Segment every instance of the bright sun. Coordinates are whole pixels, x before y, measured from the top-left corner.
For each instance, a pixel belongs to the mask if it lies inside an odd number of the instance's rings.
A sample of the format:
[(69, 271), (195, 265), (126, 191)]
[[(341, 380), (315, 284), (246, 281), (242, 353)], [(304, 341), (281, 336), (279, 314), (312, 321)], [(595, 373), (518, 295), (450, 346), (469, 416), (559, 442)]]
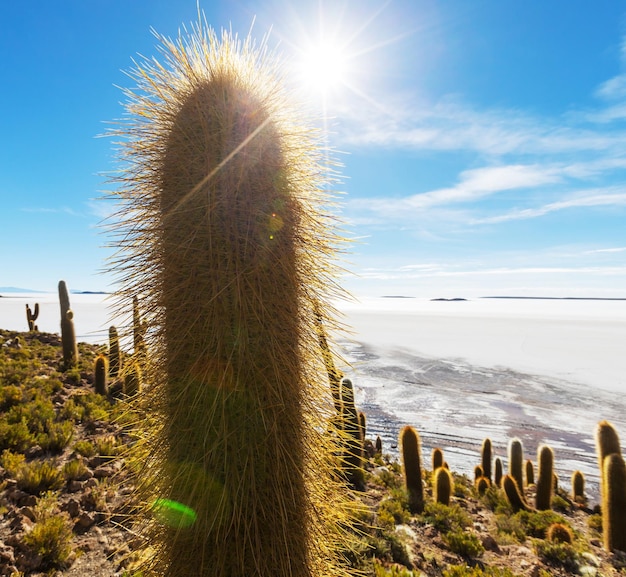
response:
[(309, 48), (302, 56), (299, 66), (299, 74), (306, 89), (320, 93), (324, 95), (331, 91), (338, 89), (341, 85), (346, 83), (347, 65), (347, 59), (340, 46), (328, 44), (323, 44)]

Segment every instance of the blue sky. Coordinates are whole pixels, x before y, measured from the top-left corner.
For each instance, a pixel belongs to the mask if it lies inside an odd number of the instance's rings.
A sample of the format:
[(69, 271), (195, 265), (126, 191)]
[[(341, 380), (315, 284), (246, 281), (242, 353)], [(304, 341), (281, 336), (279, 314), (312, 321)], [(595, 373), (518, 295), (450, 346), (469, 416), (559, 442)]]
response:
[[(332, 45), (333, 62), (343, 61), (342, 73), (323, 94), (307, 87), (308, 106), (327, 121), (329, 143), (344, 166), (340, 215), (348, 235), (355, 239), (342, 264), (354, 273), (341, 282), (356, 295), (466, 296), (519, 295), (626, 297), (626, 7), (621, 1), (545, 0), (518, 2), (494, 0), (297, 1), (201, 1), (209, 25), (246, 34), (255, 18), (252, 35), (260, 39), (271, 29), (269, 40), (290, 63), (300, 62), (310, 46)], [(0, 254), (0, 285), (55, 291), (59, 278), (77, 290), (111, 290), (111, 279), (100, 273), (110, 252), (98, 225), (110, 207), (97, 199), (108, 186), (105, 175), (118, 167), (112, 138), (100, 138), (112, 120), (124, 116), (122, 87), (133, 86), (124, 71), (133, 67), (132, 58), (158, 55), (151, 27), (166, 36), (176, 36), (181, 26), (197, 20), (196, 0), (38, 0), (0, 3), (0, 105), (2, 112), (0, 151), (0, 228), (4, 240)]]

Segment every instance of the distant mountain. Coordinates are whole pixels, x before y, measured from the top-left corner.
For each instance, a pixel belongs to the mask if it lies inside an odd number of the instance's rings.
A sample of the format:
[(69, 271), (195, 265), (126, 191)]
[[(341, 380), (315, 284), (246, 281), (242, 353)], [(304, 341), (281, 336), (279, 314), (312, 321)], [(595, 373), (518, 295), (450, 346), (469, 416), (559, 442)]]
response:
[(42, 291), (25, 288), (13, 287), (0, 287), (0, 293), (44, 293), (49, 291)]

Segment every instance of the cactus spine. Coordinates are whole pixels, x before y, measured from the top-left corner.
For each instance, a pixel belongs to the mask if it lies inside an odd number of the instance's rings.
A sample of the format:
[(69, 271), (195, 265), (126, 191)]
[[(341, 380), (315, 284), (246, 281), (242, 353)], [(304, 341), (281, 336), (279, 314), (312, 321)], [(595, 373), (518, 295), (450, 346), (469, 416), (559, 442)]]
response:
[(552, 450), (548, 445), (544, 445), (539, 448), (538, 455), (538, 474), (536, 490), (536, 498), (535, 505), (538, 510), (547, 510), (551, 509), (551, 504), (553, 491), (554, 477), (553, 465), (554, 461), (554, 455)]
[(400, 433), (400, 442), (405, 480), (405, 485), (408, 493), (409, 507), (411, 513), (418, 514), (423, 512), (424, 506), (424, 495), (422, 477), (421, 452), (421, 441), (419, 435), (415, 429), (410, 426), (405, 426)]
[(34, 311), (30, 309), (29, 305), (26, 303), (26, 312), (28, 327), (28, 331), (38, 331), (38, 327), (35, 325), (35, 321), (36, 321), (39, 315), (39, 303), (35, 303), (34, 307)]
[(523, 490), (524, 485), (523, 464), (524, 461), (523, 456), (523, 448), (521, 440), (514, 438), (509, 442), (509, 473), (515, 480), (520, 490)]
[(152, 525), (156, 553), (150, 570), (173, 577), (287, 577), (346, 576), (341, 554), (350, 506), (343, 484), (333, 475), (337, 449), (333, 435), (325, 435), (331, 399), (322, 382), (314, 306), (327, 322), (334, 315), (328, 299), (337, 291), (331, 259), (336, 242), (332, 217), (326, 214), (328, 174), (315, 134), (294, 115), (279, 81), (276, 63), (267, 52), (224, 32), (222, 38), (199, 24), (191, 36), (173, 41), (161, 38), (167, 64), (141, 63), (133, 75), (139, 88), (129, 92), (131, 120), (121, 130), (128, 167), (119, 192), (130, 218), (122, 219), (117, 269), (126, 271), (118, 305), (124, 307), (124, 295), (142, 293), (142, 312), (149, 325), (150, 383), (145, 399), (160, 412), (162, 425), (154, 442), (153, 467), (146, 470), (144, 486), (167, 502), (176, 501), (196, 513), (183, 526), (161, 512), (161, 501), (156, 500), (155, 515), (165, 519), (163, 526)]
[(492, 478), (492, 443), (490, 438), (485, 438), (482, 444), (481, 453), (481, 464), (484, 476), (491, 482)]
[(111, 377), (115, 378), (119, 375), (122, 368), (119, 339), (117, 330), (115, 326), (109, 326), (109, 373)]
[(106, 358), (104, 355), (100, 355), (96, 358), (94, 367), (95, 379), (95, 392), (101, 395), (106, 396), (108, 389), (108, 363)]
[(447, 467), (440, 467), (434, 472), (433, 489), (433, 497), (436, 502), (446, 505), (450, 505), (453, 488), (454, 484), (452, 475)]
[(66, 370), (77, 365), (78, 358), (78, 350), (77, 346), (73, 319), (74, 315), (70, 307), (68, 290), (65, 281), (61, 280), (58, 285), (58, 289), (60, 305), (61, 321), (61, 332), (63, 356), (63, 365)]
[(602, 504), (602, 521), (604, 548), (608, 551), (618, 550), (626, 552), (626, 465), (620, 453), (611, 453), (604, 458), (603, 478), (604, 486)]

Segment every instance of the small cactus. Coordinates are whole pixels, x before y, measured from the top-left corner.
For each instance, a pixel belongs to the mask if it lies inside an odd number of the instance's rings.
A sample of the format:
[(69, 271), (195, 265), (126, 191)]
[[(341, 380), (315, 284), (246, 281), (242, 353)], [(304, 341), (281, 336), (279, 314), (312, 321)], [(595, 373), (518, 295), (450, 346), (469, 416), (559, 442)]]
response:
[(525, 463), (525, 468), (526, 484), (527, 486), (532, 485), (535, 483), (534, 466), (531, 460), (527, 459)]
[(380, 436), (378, 436), (376, 437), (375, 446), (376, 454), (381, 455), (382, 455), (383, 446), (382, 445), (382, 440)]
[(506, 497), (514, 512), (522, 510), (528, 511), (530, 509), (526, 503), (518, 484), (512, 475), (506, 475), (502, 476), (501, 485)]
[(573, 540), (573, 533), (571, 529), (566, 525), (562, 523), (552, 523), (548, 528), (546, 534), (547, 540), (553, 543), (563, 543), (572, 544)]
[(579, 470), (575, 470), (572, 475), (571, 485), (572, 487), (572, 499), (575, 503), (582, 504), (586, 504), (585, 489), (585, 478), (583, 473)]
[(117, 330), (115, 326), (109, 326), (109, 375), (114, 378), (118, 376), (122, 368), (119, 339)]
[(26, 304), (26, 312), (28, 327), (28, 331), (37, 331), (38, 329), (37, 325), (35, 325), (35, 321), (36, 321), (39, 315), (39, 303), (35, 303), (34, 307), (34, 311), (31, 310), (28, 304)]
[(484, 476), (484, 472), (482, 466), (477, 464), (474, 468), (474, 480), (475, 482), (480, 478)]
[(137, 362), (133, 362), (126, 368), (124, 377), (123, 390), (124, 395), (128, 397), (135, 397), (141, 392), (142, 384), (142, 377), (141, 370)]
[(401, 431), (400, 436), (400, 442), (406, 488), (408, 493), (409, 503), (409, 509), (411, 513), (418, 514), (423, 512), (424, 504), (424, 497), (422, 477), (421, 452), (421, 443), (419, 435), (413, 427), (409, 426), (405, 426)]
[(73, 319), (74, 315), (70, 307), (68, 290), (65, 281), (61, 280), (58, 285), (61, 317), (61, 332), (63, 356), (63, 364), (65, 370), (76, 366), (78, 359), (78, 350), (77, 346)]
[(494, 483), (496, 487), (500, 487), (501, 485), (502, 478), (503, 474), (503, 467), (501, 459), (498, 456), (495, 460), (494, 481)]
[(446, 505), (450, 505), (451, 498), (454, 484), (452, 475), (448, 469), (444, 467), (440, 467), (434, 472), (433, 487), (433, 497), (436, 502)]
[(95, 392), (101, 395), (106, 396), (108, 389), (108, 363), (106, 358), (104, 355), (100, 355), (96, 358), (94, 367), (95, 377)]
[(548, 445), (543, 445), (539, 448), (538, 455), (538, 472), (535, 507), (539, 510), (547, 510), (551, 509), (551, 504), (553, 492), (554, 474), (553, 468), (554, 456), (552, 449)]
[(433, 448), (431, 457), (432, 465), (432, 470), (433, 472), (440, 467), (442, 467), (444, 463), (444, 459), (443, 452), (440, 448)]
[(520, 490), (523, 490), (524, 485), (523, 466), (524, 459), (523, 458), (523, 448), (521, 440), (514, 438), (509, 442), (509, 473), (515, 480)]
[(481, 453), (481, 465), (483, 472), (484, 476), (491, 481), (492, 477), (492, 443), (490, 438), (485, 438), (482, 444)]
[(484, 495), (487, 490), (491, 486), (491, 482), (490, 481), (487, 477), (483, 476), (482, 476), (477, 479), (475, 483), (475, 487), (479, 495)]
[(617, 549), (626, 553), (626, 465), (620, 453), (611, 453), (604, 459), (603, 475), (604, 487), (602, 503), (602, 530), (605, 549), (610, 552)]

